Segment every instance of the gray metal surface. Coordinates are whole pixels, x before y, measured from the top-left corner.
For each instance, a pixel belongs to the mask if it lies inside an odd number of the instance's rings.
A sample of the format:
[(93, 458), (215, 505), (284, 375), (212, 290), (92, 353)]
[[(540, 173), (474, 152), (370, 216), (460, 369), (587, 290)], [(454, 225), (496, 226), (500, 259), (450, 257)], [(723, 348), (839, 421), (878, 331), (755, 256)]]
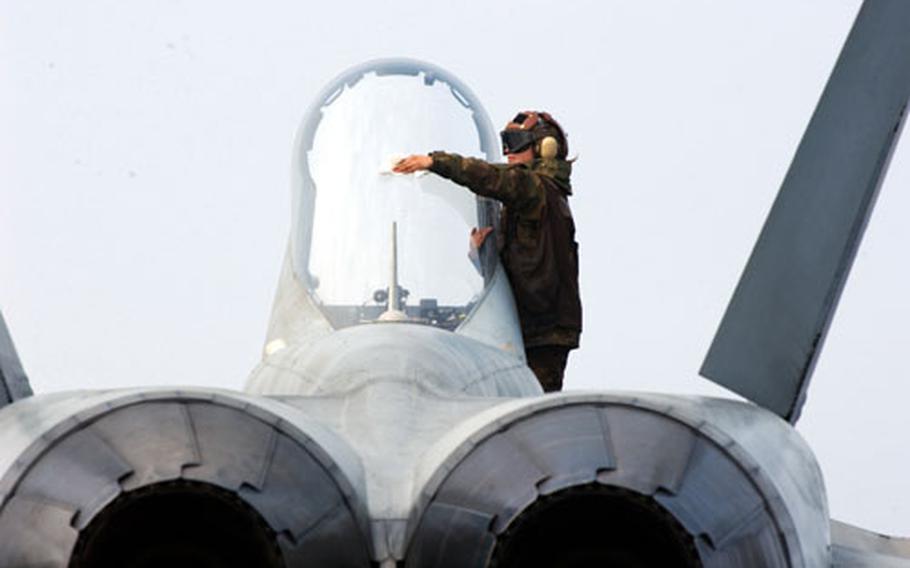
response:
[(823, 481), (811, 452), (792, 428), (774, 415), (752, 405), (728, 401), (653, 395), (566, 394), (542, 397), (529, 370), (508, 354), (457, 334), (414, 324), (384, 323), (343, 329), (312, 343), (287, 347), (268, 357), (249, 378), (249, 393), (282, 397), (282, 401), (338, 434), (359, 456), (365, 476), (362, 499), (368, 509), (374, 561), (404, 561), (413, 566), (484, 566), (500, 535), (537, 497), (592, 482), (626, 488), (654, 498), (699, 540), (703, 559), (707, 566), (752, 566), (760, 558), (768, 565), (816, 566), (828, 564), (828, 520)]
[[(705, 567), (905, 566), (910, 553), (906, 540), (885, 538), (835, 522), (832, 536), (822, 476), (811, 450), (788, 423), (756, 405), (728, 400), (640, 393), (568, 393), (544, 395), (522, 357), (521, 335), (505, 271), (498, 270), (456, 332), (410, 323), (372, 323), (334, 330), (294, 272), (290, 254), (282, 271), (263, 359), (249, 378), (246, 393), (202, 390), (146, 390), (59, 393), (25, 398), (0, 408), (0, 568), (70, 567), (75, 546), (125, 498), (177, 481), (192, 487), (216, 488), (256, 514), (288, 566), (484, 567), (522, 523), (549, 498), (592, 487), (644, 501), (671, 524), (654, 523), (653, 535), (670, 525), (675, 537), (684, 532), (688, 560), (697, 557)], [(877, 184), (880, 171), (872, 167), (850, 218), (848, 189), (823, 176), (845, 176), (855, 182), (861, 172), (836, 168), (817, 174), (832, 194), (823, 199), (855, 229), (830, 257), (849, 260)], [(817, 166), (828, 145), (869, 152), (869, 141), (847, 137), (839, 143), (815, 141), (836, 110), (849, 107), (836, 88), (823, 102), (787, 180), (803, 180), (807, 164)], [(774, 227), (812, 199), (784, 190), (773, 215), (757, 250), (779, 245)], [(889, 0), (866, 5), (856, 29), (895, 30), (869, 16), (870, 6), (910, 17)], [(838, 76), (854, 64), (851, 39), (831, 84), (856, 80)], [(373, 62), (347, 73), (323, 97), (377, 66)], [(847, 124), (873, 138), (882, 133), (852, 114)], [(384, 62), (383, 72), (414, 71), (414, 62)], [(868, 93), (855, 94), (870, 105), (880, 104), (874, 82)], [(730, 336), (723, 335), (718, 346), (725, 358), (733, 355)], [(876, 140), (882, 161), (888, 155), (888, 139)], [(824, 281), (841, 286), (843, 273)], [(474, 114), (480, 132), (490, 126)], [(747, 270), (742, 289), (756, 276)], [(808, 294), (809, 284), (799, 283), (798, 292)], [(821, 311), (827, 319), (833, 299)]]
[(910, 568), (910, 539), (889, 537), (836, 521), (832, 521), (832, 567), (837, 568)]
[(282, 266), (267, 333), (263, 358), (289, 345), (306, 345), (332, 333), (333, 329), (329, 322), (313, 301), (307, 290), (295, 276), (290, 251), (290, 245), (288, 245)]
[[(308, 346), (331, 334), (334, 330), (306, 289), (295, 276), (288, 246), (282, 266), (267, 333), (263, 360), (267, 359), (273, 354), (289, 346)], [(524, 346), (514, 301), (507, 275), (496, 259), (497, 266), (490, 281), (467, 318), (455, 330), (457, 334), (497, 348), (510, 355), (523, 364), (525, 360)]]
[(809, 448), (787, 424), (762, 409), (734, 401), (641, 394), (578, 394), (572, 393), (508, 402), (473, 416), (427, 452), (418, 479), (422, 489), (409, 523), (407, 566), (486, 566), (500, 535), (541, 496), (593, 482), (624, 488), (656, 499), (694, 536), (704, 566), (733, 567), (770, 566), (828, 566), (828, 516), (821, 474)]
[(493, 275), (477, 305), (455, 332), (498, 348), (512, 355), (521, 361), (525, 362), (525, 351), (516, 308), (509, 279), (496, 258), (497, 266)]
[(466, 336), (419, 324), (386, 322), (368, 324), (342, 329), (311, 343), (293, 345), (267, 356), (251, 374), (245, 390), (251, 394), (329, 396), (342, 395), (379, 382), (390, 381), (403, 383), (438, 396), (475, 396), (508, 397), (532, 396), (543, 393), (536, 378), (520, 359), (508, 353)]
[[(356, 463), (343, 455), (348, 451), (338, 437), (277, 402), (217, 392), (157, 391), (117, 391), (55, 395), (47, 402), (36, 396), (10, 406), (0, 417), (4, 426), (0, 439), (8, 465), (0, 482), (0, 566), (11, 568), (31, 566), (66, 567), (80, 533), (102, 509), (120, 495), (176, 479), (197, 481), (226, 489), (255, 509), (274, 531), (288, 567), (322, 565), (359, 567), (368, 564), (367, 518), (354, 483), (363, 475), (344, 472)], [(57, 410), (35, 419), (45, 401)]]
[(331, 396), (288, 397), (281, 399), (339, 434), (356, 453), (362, 463), (365, 479), (361, 499), (366, 504), (371, 521), (372, 546), (376, 560), (403, 559), (406, 546), (406, 526), (414, 504), (418, 467), (426, 452), (436, 441), (469, 417), (501, 402), (495, 398), (483, 397), (458, 398), (443, 397), (404, 381), (379, 380), (347, 393)]
[(900, 131), (910, 90), (910, 3), (905, 0), (871, 0), (864, 3), (811, 120), (700, 371), (702, 375), (795, 422), (804, 402), (808, 383)]
[[(483, 409), (500, 403), (504, 397), (528, 397), (542, 394), (539, 384), (524, 362), (506, 349), (494, 347), (467, 336), (421, 325), (389, 322), (346, 328), (314, 341), (289, 346), (266, 357), (250, 376), (246, 389), (251, 394), (284, 396), (283, 400), (339, 434), (356, 451), (365, 472), (365, 490), (361, 497), (368, 509), (371, 520), (372, 545), (376, 560), (402, 560), (406, 548), (405, 529), (413, 505), (417, 468), (428, 448), (456, 425)], [(479, 327), (477, 332), (492, 338), (504, 322), (498, 320), (492, 327), (493, 334)]]
[(9, 403), (32, 395), (32, 390), (12, 341), (11, 335), (6, 325), (1, 311), (0, 314), (0, 408)]

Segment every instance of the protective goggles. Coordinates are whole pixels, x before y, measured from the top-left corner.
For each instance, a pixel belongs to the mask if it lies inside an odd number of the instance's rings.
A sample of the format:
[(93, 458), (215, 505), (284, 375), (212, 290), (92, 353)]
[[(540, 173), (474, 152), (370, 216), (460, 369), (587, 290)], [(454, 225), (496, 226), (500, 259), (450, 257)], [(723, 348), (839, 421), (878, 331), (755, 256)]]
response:
[(503, 146), (503, 150), (504, 154), (511, 154), (521, 152), (535, 142), (535, 136), (531, 131), (523, 130), (512, 129), (508, 130), (504, 130), (500, 133)]

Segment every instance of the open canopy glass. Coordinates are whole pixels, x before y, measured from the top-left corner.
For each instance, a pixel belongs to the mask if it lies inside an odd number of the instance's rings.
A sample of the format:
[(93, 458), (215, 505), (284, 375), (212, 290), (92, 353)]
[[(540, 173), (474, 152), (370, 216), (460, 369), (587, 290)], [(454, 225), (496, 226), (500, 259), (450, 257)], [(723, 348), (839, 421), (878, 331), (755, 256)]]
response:
[(493, 238), (486, 243), (477, 263), (469, 259), (469, 234), (473, 227), (492, 225), (496, 214), (493, 204), (434, 174), (401, 175), (390, 173), (393, 162), (404, 155), (442, 149), (470, 156), (497, 159), (494, 134), (485, 115), (456, 84), (457, 80), (439, 76), (439, 70), (398, 62), (340, 78), (337, 88), (312, 111), (298, 142), (296, 195), (297, 221), (293, 251), (296, 273), (335, 328), (380, 320), (404, 320), (454, 329), (462, 322), (483, 291), (496, 265)]

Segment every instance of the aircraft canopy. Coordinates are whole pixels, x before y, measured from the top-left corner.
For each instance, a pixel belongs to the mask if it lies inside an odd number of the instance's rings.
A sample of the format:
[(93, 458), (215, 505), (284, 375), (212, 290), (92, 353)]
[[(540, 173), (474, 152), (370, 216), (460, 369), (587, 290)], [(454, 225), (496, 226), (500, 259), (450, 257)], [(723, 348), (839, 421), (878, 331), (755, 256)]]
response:
[[(474, 263), (469, 258), (469, 234), (473, 227), (492, 225), (496, 215), (495, 205), (434, 174), (401, 175), (390, 173), (393, 162), (407, 154), (443, 150), (498, 160), (498, 148), (489, 142), (491, 128), (482, 129), (474, 107), (456, 85), (438, 77), (431, 69), (416, 69), (397, 61), (397, 67), (387, 65), (339, 78), (333, 90), (311, 111), (298, 138), (294, 181), (295, 225), (292, 246), (295, 273), (335, 328), (376, 321), (391, 309), (411, 321), (455, 330), (477, 301), (495, 269), (495, 244), (491, 237)], [(397, 278), (398, 306), (388, 301)], [(393, 223), (397, 234), (393, 242)]]

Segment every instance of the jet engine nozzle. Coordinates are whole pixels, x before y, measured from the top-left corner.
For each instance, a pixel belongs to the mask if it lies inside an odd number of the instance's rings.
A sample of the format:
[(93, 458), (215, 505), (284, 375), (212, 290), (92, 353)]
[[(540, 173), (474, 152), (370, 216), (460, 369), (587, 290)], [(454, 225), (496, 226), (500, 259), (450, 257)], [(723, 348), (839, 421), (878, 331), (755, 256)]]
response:
[(594, 566), (672, 566), (682, 568), (700, 568), (702, 563), (693, 537), (678, 520), (654, 498), (620, 487), (594, 482), (572, 487), (541, 497), (519, 515), (498, 539), (490, 565), (499, 568), (515, 567), (556, 566), (579, 568)]
[(728, 400), (646, 394), (608, 394), (565, 393), (529, 400), (513, 401), (491, 408), (459, 425), (428, 453), (429, 460), (422, 465), (424, 479), (420, 498), (409, 523), (406, 565), (414, 568), (591, 566), (776, 567), (812, 567), (829, 565), (829, 521), (820, 470), (808, 446), (784, 421), (757, 406)]
[(323, 566), (363, 566), (369, 563), (368, 521), (359, 494), (360, 465), (339, 438), (277, 401), (211, 391), (114, 391), (95, 393), (65, 393), (28, 398), (7, 409), (0, 433), (0, 536), (0, 567), (97, 568), (112, 566), (127, 568), (204, 566), (213, 568)]
[(136, 567), (165, 566), (172, 568), (193, 568), (201, 566), (214, 566), (226, 568), (243, 568), (251, 566), (284, 567), (284, 562), (277, 535), (258, 511), (232, 492), (207, 483), (179, 480), (158, 483), (122, 494), (100, 512), (82, 531), (72, 553), (69, 568), (92, 568), (108, 566)]

